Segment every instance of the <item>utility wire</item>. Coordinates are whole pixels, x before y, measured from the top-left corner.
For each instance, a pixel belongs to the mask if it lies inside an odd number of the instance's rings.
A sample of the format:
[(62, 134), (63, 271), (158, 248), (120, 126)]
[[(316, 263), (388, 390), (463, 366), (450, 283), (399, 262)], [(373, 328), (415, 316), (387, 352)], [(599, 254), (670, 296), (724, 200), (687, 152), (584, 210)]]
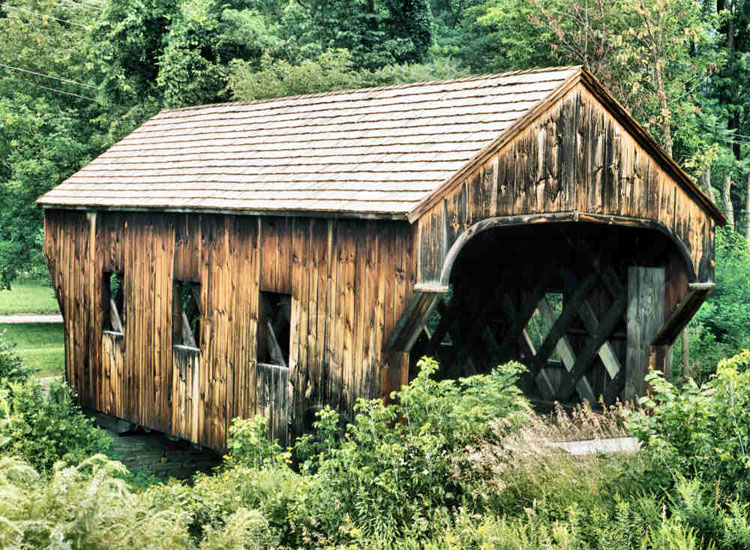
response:
[(90, 85), (75, 80), (64, 78), (20, 68), (0, 63), (0, 67), (10, 70), (16, 71), (42, 77), (60, 81), (63, 82), (77, 85), (92, 89), (98, 89), (94, 86)]
[(72, 5), (83, 8), (89, 8), (98, 11), (102, 11), (103, 9), (102, 7), (96, 4), (92, 3), (88, 3), (84, 0), (79, 1), (71, 0), (57, 0), (60, 1), (65, 2)]
[(77, 94), (60, 90), (32, 82), (26, 80), (13, 78), (0, 75), (0, 79), (2, 79), (14, 82), (27, 84), (43, 89), (53, 92), (61, 94), (75, 97), (88, 100), (94, 102), (97, 100), (94, 98)]
[(11, 9), (35, 15), (42, 17), (46, 17), (55, 20), (59, 22), (65, 23), (85, 29), (89, 27), (84, 25), (67, 20), (58, 18), (41, 12), (36, 11), (9, 5), (5, 3), (0, 3), (0, 7), (7, 9)]

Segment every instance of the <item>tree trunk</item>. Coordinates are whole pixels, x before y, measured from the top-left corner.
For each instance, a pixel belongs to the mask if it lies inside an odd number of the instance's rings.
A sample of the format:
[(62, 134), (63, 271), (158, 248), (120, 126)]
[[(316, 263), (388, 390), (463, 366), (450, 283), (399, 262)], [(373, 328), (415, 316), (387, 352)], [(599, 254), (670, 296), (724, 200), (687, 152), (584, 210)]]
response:
[(664, 148), (667, 154), (671, 157), (673, 153), (673, 142), (671, 130), (671, 113), (669, 106), (664, 83), (664, 74), (662, 60), (660, 38), (645, 6), (643, 0), (640, 1), (641, 14), (649, 35), (651, 46), (654, 76), (656, 81), (657, 95), (658, 100), (663, 122), (662, 123), (664, 135)]
[(711, 200), (714, 204), (716, 201), (715, 196), (711, 181), (711, 168), (709, 164), (704, 170), (701, 177), (703, 188), (705, 193)]
[(663, 125), (664, 137), (664, 148), (668, 155), (671, 157), (673, 153), (673, 141), (671, 131), (671, 113), (669, 109), (667, 98), (664, 86), (664, 78), (661, 66), (660, 59), (655, 64), (655, 72), (657, 84), (657, 92), (659, 99), (661, 113), (664, 121)]
[(689, 333), (687, 325), (681, 334), (682, 360), (682, 372), (684, 377), (690, 376), (692, 375), (690, 366), (689, 347)]
[(731, 193), (732, 181), (730, 173), (728, 169), (724, 174), (722, 186), (722, 201), (725, 214), (727, 218), (727, 224), (731, 229), (735, 229), (735, 225), (734, 210), (731, 198)]

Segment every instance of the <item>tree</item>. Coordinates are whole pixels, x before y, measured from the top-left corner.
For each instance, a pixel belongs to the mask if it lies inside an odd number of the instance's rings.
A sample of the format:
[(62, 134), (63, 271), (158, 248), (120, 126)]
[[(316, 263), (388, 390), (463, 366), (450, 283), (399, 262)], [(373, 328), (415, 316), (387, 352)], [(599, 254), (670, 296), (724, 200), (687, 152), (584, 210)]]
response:
[(96, 70), (88, 61), (88, 34), (98, 12), (94, 9), (83, 9), (79, 6), (57, 4), (46, 0), (34, 2), (22, 0), (3, 4), (0, 8), (0, 157), (0, 240), (0, 288), (7, 288), (20, 271), (40, 271), (44, 264), (41, 252), (42, 213), (34, 206), (36, 198), (57, 184), (85, 163), (100, 146), (96, 124), (91, 122), (103, 112), (96, 91)]

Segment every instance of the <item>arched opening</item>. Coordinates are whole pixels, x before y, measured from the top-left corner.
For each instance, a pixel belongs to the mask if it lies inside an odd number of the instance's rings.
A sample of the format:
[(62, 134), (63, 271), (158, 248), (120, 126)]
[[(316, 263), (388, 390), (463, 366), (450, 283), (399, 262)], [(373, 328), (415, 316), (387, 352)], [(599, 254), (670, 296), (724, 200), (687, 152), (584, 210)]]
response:
[(663, 322), (665, 297), (674, 278), (693, 278), (692, 268), (686, 265), (686, 256), (669, 234), (646, 227), (623, 226), (579, 221), (562, 223), (491, 225), (473, 233), (450, 258), (449, 276), (444, 281), (450, 289), (434, 310), (411, 351), (410, 377), (419, 358), (427, 354), (440, 360), (442, 378), (454, 378), (487, 372), (499, 364), (512, 360), (522, 361), (530, 371), (521, 379), (521, 386), (529, 397), (541, 404), (557, 401), (568, 403), (583, 400), (612, 402), (626, 394), (626, 364), (644, 348), (633, 349), (627, 335), (635, 329), (628, 325), (627, 307), (633, 307), (633, 300), (628, 299), (628, 287), (637, 273), (660, 273), (662, 290), (653, 298), (658, 310), (651, 313), (658, 328)]

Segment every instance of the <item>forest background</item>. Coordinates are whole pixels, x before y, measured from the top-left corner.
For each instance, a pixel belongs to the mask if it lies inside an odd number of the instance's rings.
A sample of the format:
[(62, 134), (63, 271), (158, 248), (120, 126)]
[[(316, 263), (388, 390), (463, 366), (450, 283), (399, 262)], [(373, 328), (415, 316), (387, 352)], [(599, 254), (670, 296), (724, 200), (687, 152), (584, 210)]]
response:
[(35, 200), (162, 109), (207, 103), (246, 100), (566, 64), (583, 64), (589, 68), (697, 181), (726, 214), (730, 224), (717, 238), (717, 290), (692, 323), (675, 354), (677, 368), (701, 378), (721, 359), (750, 346), (750, 297), (748, 248), (750, 227), (750, 1), (746, 0), (259, 0), (3, 0), (0, 9), (0, 288), (10, 288), (19, 275), (46, 277), (42, 248), (42, 212), (35, 207)]

